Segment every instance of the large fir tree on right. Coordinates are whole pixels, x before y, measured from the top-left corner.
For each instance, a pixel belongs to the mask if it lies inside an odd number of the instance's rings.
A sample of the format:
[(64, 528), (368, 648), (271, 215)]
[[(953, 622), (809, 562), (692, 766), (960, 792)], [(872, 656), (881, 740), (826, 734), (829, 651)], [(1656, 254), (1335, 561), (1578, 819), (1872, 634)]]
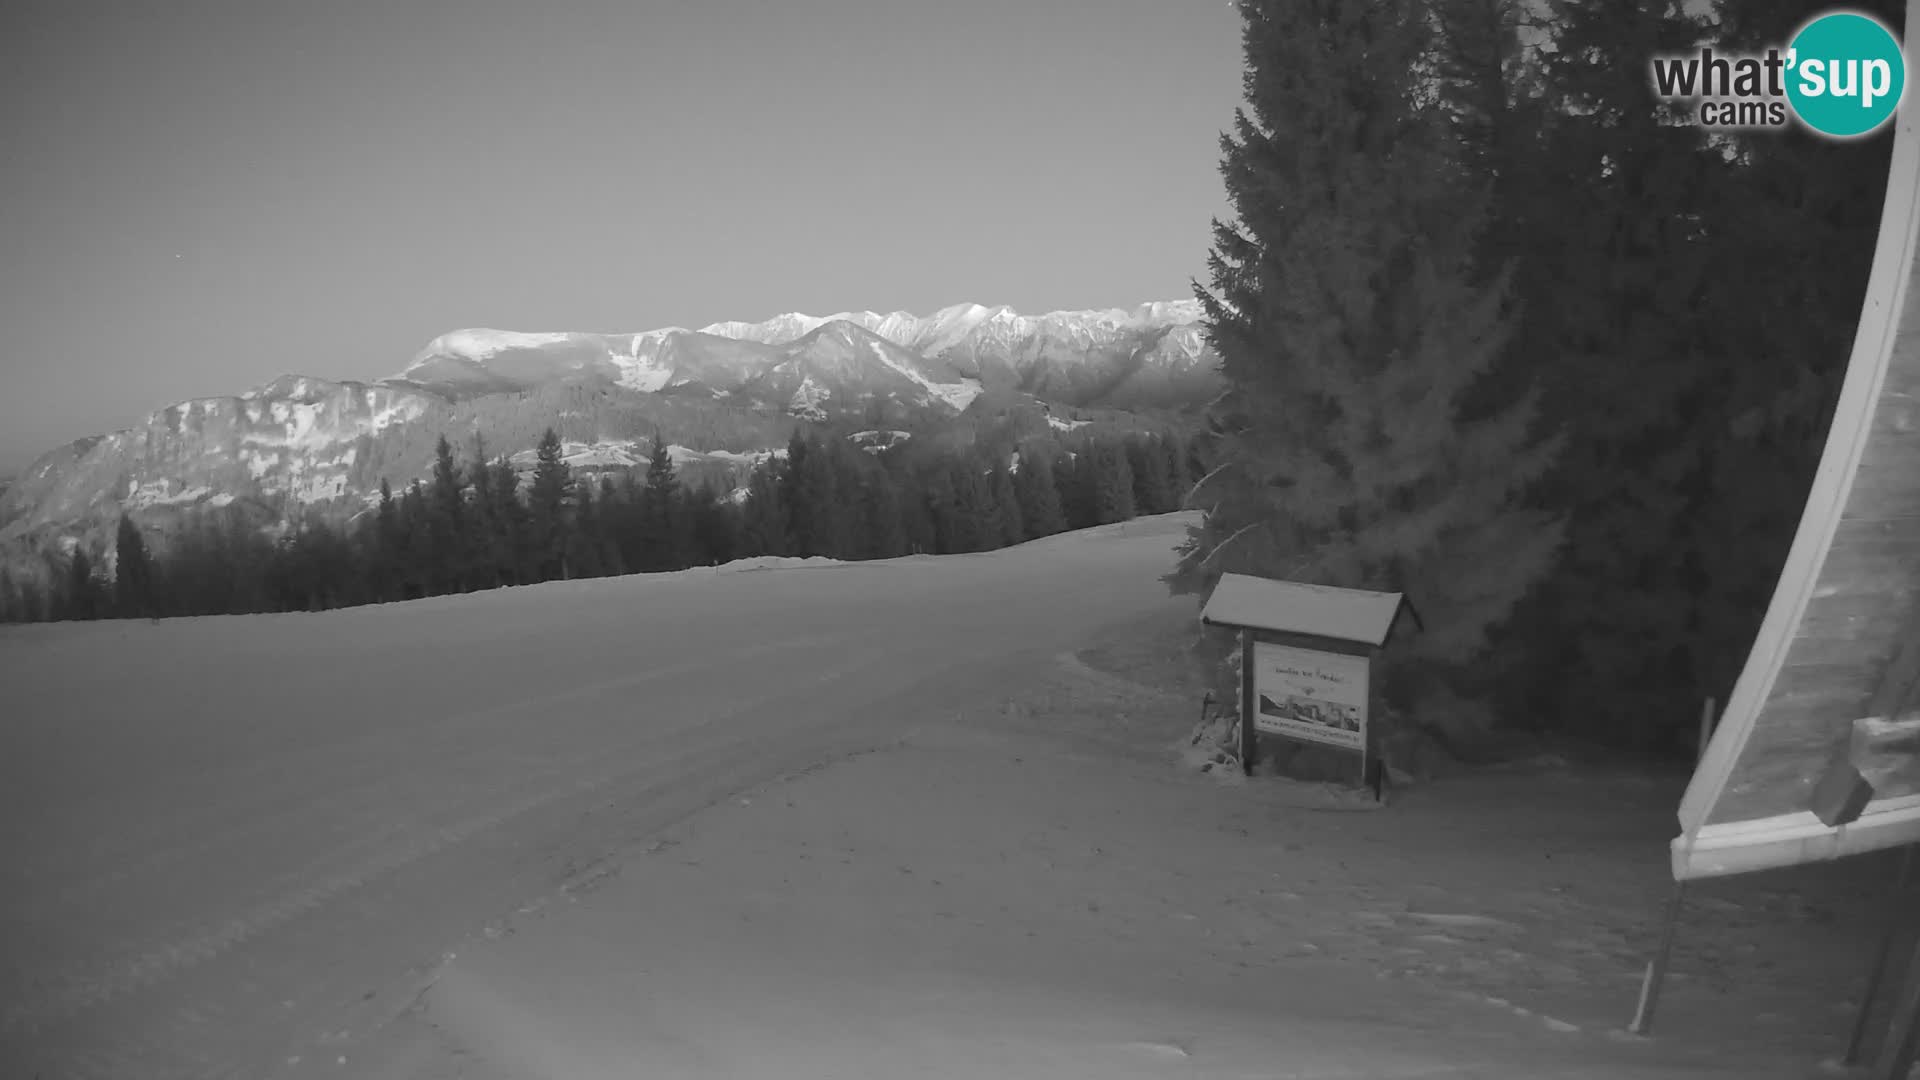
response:
[(1461, 421), (1465, 394), (1485, 375), (1509, 333), (1504, 275), (1479, 273), (1473, 262), (1486, 196), (1469, 183), (1448, 129), (1419, 82), (1432, 39), (1420, 5), (1391, 0), (1242, 0), (1245, 104), (1223, 142), (1222, 172), (1235, 220), (1215, 223), (1209, 287), (1195, 286), (1229, 389), (1212, 407), (1211, 472), (1191, 491), (1188, 503), (1204, 511), (1169, 579), (1177, 592), (1208, 593), (1223, 572), (1409, 593), (1423, 617), (1425, 629), (1388, 654), (1388, 700), (1399, 705), (1431, 676), (1458, 672), (1484, 648), (1487, 634), (1550, 567), (1562, 538), (1558, 520), (1521, 507), (1520, 494), (1550, 467), (1558, 442), (1535, 431), (1536, 397), (1523, 393), (1502, 409)]

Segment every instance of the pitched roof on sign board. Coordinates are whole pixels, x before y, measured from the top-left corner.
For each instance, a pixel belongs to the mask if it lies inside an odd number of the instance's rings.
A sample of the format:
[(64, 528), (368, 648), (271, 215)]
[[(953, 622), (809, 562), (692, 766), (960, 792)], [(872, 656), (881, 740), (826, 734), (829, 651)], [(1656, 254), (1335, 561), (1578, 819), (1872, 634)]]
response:
[(1401, 593), (1388, 593), (1315, 585), (1229, 573), (1222, 576), (1202, 612), (1203, 622), (1324, 637), (1378, 646), (1384, 643), (1407, 598)]

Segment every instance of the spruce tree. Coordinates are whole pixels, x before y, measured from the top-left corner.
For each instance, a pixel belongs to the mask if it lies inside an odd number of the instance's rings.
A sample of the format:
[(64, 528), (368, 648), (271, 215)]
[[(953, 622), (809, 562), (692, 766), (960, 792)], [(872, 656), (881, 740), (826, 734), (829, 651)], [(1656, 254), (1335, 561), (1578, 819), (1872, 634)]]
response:
[(848, 532), (845, 516), (846, 499), (841, 490), (841, 477), (834, 446), (811, 435), (803, 437), (797, 431), (790, 443), (785, 469), (790, 538), (795, 555), (840, 558), (846, 547)]
[(783, 532), (791, 553), (803, 556), (813, 554), (816, 510), (809, 505), (806, 478), (811, 471), (810, 463), (813, 441), (798, 428), (790, 436), (786, 457), (775, 474), (779, 483), (780, 503), (786, 516)]
[(612, 475), (602, 475), (600, 482), (596, 508), (599, 528), (600, 560), (607, 576), (619, 576), (628, 573), (630, 569), (623, 554), (619, 539), (620, 514), (624, 510)]
[(630, 469), (621, 475), (616, 488), (617, 498), (602, 498), (600, 510), (602, 519), (620, 554), (620, 561), (626, 572), (639, 572), (642, 568), (643, 528), (641, 524), (642, 501), (640, 484), (634, 473)]
[(995, 549), (1022, 543), (1026, 538), (1026, 530), (1019, 496), (1007, 462), (996, 459), (989, 481), (989, 494), (994, 513), (994, 520), (986, 542), (987, 547)]
[(141, 533), (128, 514), (122, 513), (117, 526), (115, 580), (117, 608), (122, 616), (136, 618), (154, 616), (153, 566)]
[(891, 476), (883, 470), (874, 470), (861, 481), (859, 506), (861, 543), (857, 551), (858, 557), (872, 559), (894, 558), (907, 553), (908, 544), (899, 504)]
[(1172, 507), (1168, 470), (1162, 445), (1156, 438), (1137, 436), (1126, 440), (1125, 451), (1132, 483), (1132, 499), (1135, 512), (1144, 515), (1167, 513)]
[(404, 558), (403, 534), (399, 508), (387, 479), (381, 479), (374, 526), (372, 575), (378, 597), (385, 602), (399, 598), (401, 566)]
[(1218, 464), (1201, 485), (1195, 502), (1206, 511), (1170, 580), (1178, 592), (1205, 591), (1227, 570), (1323, 584), (1410, 592), (1425, 619), (1426, 632), (1412, 639), (1418, 657), (1462, 664), (1482, 648), (1486, 634), (1550, 566), (1561, 537), (1557, 521), (1545, 514), (1514, 509), (1517, 496), (1551, 464), (1554, 444), (1533, 442), (1531, 397), (1468, 426), (1459, 423), (1459, 402), (1504, 344), (1503, 285), (1476, 286), (1472, 257), (1482, 215), (1447, 142), (1441, 116), (1422, 103), (1418, 75), (1427, 33), (1416, 7), (1352, 1), (1311, 4), (1242, 0), (1246, 103), (1222, 140), (1222, 175), (1236, 219), (1215, 224), (1209, 288), (1196, 285), (1208, 337), (1230, 388), (1212, 410)]
[(1089, 497), (1092, 485), (1090, 471), (1092, 460), (1087, 443), (1084, 439), (1056, 459), (1053, 468), (1057, 496), (1068, 530), (1080, 530), (1096, 524), (1093, 506)]
[(960, 519), (959, 503), (952, 469), (943, 463), (936, 463), (923, 470), (922, 498), (929, 528), (930, 554), (952, 554), (972, 549), (965, 547), (969, 531)]
[(657, 572), (681, 569), (686, 566), (687, 548), (683, 492), (666, 443), (656, 432), (641, 498), (641, 572)]
[(1015, 475), (1015, 486), (1021, 513), (1025, 539), (1036, 539), (1064, 531), (1067, 527), (1054, 475), (1054, 463), (1050, 452), (1031, 446), (1021, 454), (1019, 470)]
[(68, 563), (66, 618), (76, 620), (92, 620), (99, 617), (97, 587), (94, 579), (92, 561), (83, 547), (76, 547)]
[(536, 447), (536, 463), (529, 496), (531, 543), (536, 580), (570, 577), (566, 559), (567, 504), (572, 487), (571, 470), (563, 459), (561, 442), (556, 431), (548, 427)]
[(591, 578), (603, 576), (605, 571), (602, 559), (602, 548), (599, 542), (600, 522), (592, 485), (587, 483), (577, 483), (573, 486), (569, 527), (565, 531), (565, 557), (573, 578)]
[(1082, 489), (1081, 498), (1085, 506), (1088, 526), (1107, 524), (1128, 520), (1135, 516), (1134, 483), (1128, 455), (1123, 445), (1111, 439), (1098, 438), (1089, 441), (1086, 447), (1085, 466), (1079, 473)]
[[(1768, 305), (1746, 268), (1800, 253), (1802, 223), (1761, 226), (1766, 215), (1741, 204), (1737, 162), (1655, 96), (1645, 57), (1695, 47), (1703, 26), (1676, 1), (1577, 0), (1556, 12), (1556, 47), (1545, 61), (1545, 114), (1522, 208), (1525, 260), (1515, 280), (1521, 312), (1512, 355), (1544, 390), (1544, 419), (1566, 435), (1566, 446), (1541, 488), (1540, 504), (1567, 519), (1565, 552), (1551, 573), (1519, 608), (1499, 656), (1531, 670), (1505, 687), (1512, 710), (1647, 745), (1706, 690), (1694, 677), (1701, 625), (1718, 614), (1702, 607), (1708, 565), (1736, 565), (1758, 551), (1769, 587), (1785, 549), (1742, 531), (1733, 549), (1720, 534), (1702, 551), (1689, 542), (1704, 521), (1718, 528), (1714, 468), (1754, 371), (1766, 370), (1779, 343), (1749, 337), (1755, 325), (1797, 323), (1806, 318), (1802, 299)], [(1757, 475), (1764, 457), (1732, 450), (1743, 475)], [(1744, 239), (1778, 232), (1782, 246), (1770, 255)], [(1777, 319), (1759, 314), (1784, 305), (1796, 313)], [(1794, 136), (1774, 132), (1758, 142), (1786, 142)]]
[(500, 457), (489, 468), (491, 476), (489, 488), (493, 502), (492, 516), (494, 524), (494, 559), (499, 579), (508, 585), (525, 583), (524, 568), (526, 561), (528, 514), (518, 495), (519, 477), (508, 458)]
[(992, 490), (985, 472), (985, 466), (971, 455), (966, 455), (950, 466), (955, 501), (950, 536), (956, 552), (976, 552), (994, 547), (999, 527), (992, 498)]
[(740, 543), (739, 530), (739, 516), (730, 500), (714, 485), (708, 484), (689, 498), (691, 522), (691, 541), (690, 562), (695, 566), (718, 565), (731, 561), (738, 556)]
[(402, 554), (398, 575), (402, 598), (411, 599), (432, 594), (432, 548), (430, 534), (428, 502), (422, 482), (414, 480), (399, 501), (399, 519), (401, 527)]
[(496, 476), (484, 456), (484, 446), (476, 434), (474, 458), (469, 468), (472, 490), (472, 498), (468, 542), (469, 564), (467, 570), (470, 587), (488, 589), (499, 587), (505, 581), (500, 560), (505, 523), (499, 517), (499, 504), (492, 487)]
[(1168, 501), (1166, 510), (1170, 512), (1185, 509), (1185, 498), (1190, 485), (1187, 443), (1167, 430), (1159, 436), (1165, 449), (1163, 460), (1165, 471), (1164, 483)]
[(443, 433), (437, 440), (432, 478), (428, 493), (427, 535), (430, 564), (428, 570), (432, 591), (438, 593), (458, 591), (463, 583), (469, 545), (468, 516), (465, 496), (466, 480), (454, 459), (450, 444)]
[(41, 622), (51, 619), (49, 588), (36, 579), (29, 579), (17, 585), (18, 619), (25, 622)]
[(903, 469), (894, 475), (893, 485), (896, 494), (906, 554), (930, 554), (937, 551), (938, 544), (931, 506), (931, 500), (923, 469)]
[(752, 469), (747, 486), (747, 498), (743, 508), (742, 556), (768, 555), (777, 556), (789, 554), (791, 549), (788, 533), (789, 514), (784, 504), (783, 470), (776, 459), (770, 459)]

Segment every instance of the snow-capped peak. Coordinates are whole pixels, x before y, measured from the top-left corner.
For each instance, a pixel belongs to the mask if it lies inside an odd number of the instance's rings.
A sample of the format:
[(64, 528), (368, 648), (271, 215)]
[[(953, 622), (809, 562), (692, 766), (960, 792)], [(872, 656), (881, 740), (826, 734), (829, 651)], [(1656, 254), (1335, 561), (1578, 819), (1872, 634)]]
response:
[(971, 302), (949, 305), (923, 317), (897, 310), (883, 315), (869, 310), (843, 311), (824, 316), (790, 311), (756, 323), (733, 321), (712, 324), (702, 328), (701, 333), (773, 344), (786, 344), (837, 320), (852, 323), (899, 345), (936, 354), (988, 326), (997, 334), (1023, 334), (1044, 324), (1074, 333), (1112, 332), (1147, 323), (1186, 323), (1199, 319), (1200, 310), (1196, 300), (1151, 301), (1130, 311), (1118, 308), (1102, 310), (1057, 310), (1038, 316), (1023, 315), (1008, 304), (989, 306)]
[(459, 357), (481, 362), (497, 353), (513, 349), (529, 349), (566, 342), (574, 336), (567, 332), (522, 332), (483, 328), (469, 328), (449, 332), (434, 339), (413, 358), (413, 365), (436, 356)]

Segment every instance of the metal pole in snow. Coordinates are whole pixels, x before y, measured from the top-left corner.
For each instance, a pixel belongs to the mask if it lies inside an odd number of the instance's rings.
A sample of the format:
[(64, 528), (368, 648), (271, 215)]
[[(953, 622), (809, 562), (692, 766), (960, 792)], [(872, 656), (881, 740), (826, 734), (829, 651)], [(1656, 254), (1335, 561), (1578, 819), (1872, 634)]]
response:
[[(1675, 885), (1666, 906), (1661, 939), (1657, 952), (1647, 966), (1635, 1015), (1628, 1029), (1634, 1034), (1644, 1036), (1650, 1031), (1659, 996), (1668, 970), (1685, 892), (1685, 881), (1678, 881)], [(1715, 723), (1716, 699), (1709, 697), (1704, 703), (1700, 721), (1700, 740), (1697, 748), (1696, 763), (1704, 759)]]
[(1887, 970), (1895, 939), (1899, 931), (1902, 917), (1905, 913), (1904, 896), (1912, 868), (1914, 845), (1908, 845), (1902, 849), (1899, 866), (1890, 897), (1884, 932), (1865, 986), (1847, 1047), (1842, 1059), (1842, 1065), (1852, 1066), (1857, 1062), (1868, 1022)]
[(1241, 663), (1240, 753), (1242, 770), (1245, 775), (1252, 775), (1257, 747), (1257, 734), (1253, 720), (1257, 706), (1254, 671), (1253, 639), (1250, 631), (1243, 629), (1240, 631)]
[(1874, 1080), (1905, 1080), (1912, 1075), (1916, 1059), (1920, 1054), (1920, 942), (1916, 942), (1909, 962), (1905, 987), (1895, 1001), (1879, 1057), (1874, 1067)]
[(1647, 967), (1635, 1016), (1628, 1029), (1634, 1034), (1644, 1036), (1650, 1031), (1660, 992), (1669, 965), (1685, 889), (1685, 881), (1676, 883), (1667, 903), (1661, 941), (1657, 952)]

